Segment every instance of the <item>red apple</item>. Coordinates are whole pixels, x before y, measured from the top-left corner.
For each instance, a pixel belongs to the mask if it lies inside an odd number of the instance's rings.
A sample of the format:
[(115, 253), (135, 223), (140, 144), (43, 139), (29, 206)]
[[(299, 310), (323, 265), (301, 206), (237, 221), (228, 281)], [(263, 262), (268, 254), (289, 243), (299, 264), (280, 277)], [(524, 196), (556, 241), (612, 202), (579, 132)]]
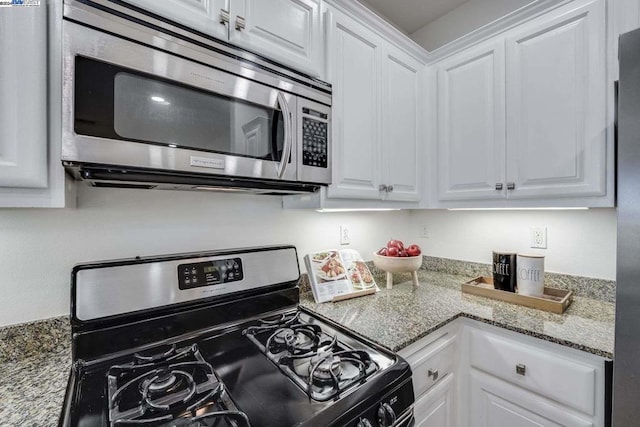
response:
[(388, 249), (392, 247), (394, 247), (398, 249), (398, 250), (402, 250), (404, 249), (404, 245), (402, 241), (393, 239), (392, 239), (388, 241), (387, 246)]
[(383, 256), (387, 256), (387, 248), (385, 247), (381, 248), (377, 253), (379, 255)]
[(400, 253), (399, 249), (396, 247), (392, 246), (387, 248), (387, 256), (394, 257), (398, 257)]
[(421, 248), (416, 244), (411, 244), (406, 250), (408, 256), (419, 256), (421, 253)]
[(404, 249), (403, 248), (400, 252), (399, 256), (402, 257), (407, 257), (409, 256), (406, 250)]

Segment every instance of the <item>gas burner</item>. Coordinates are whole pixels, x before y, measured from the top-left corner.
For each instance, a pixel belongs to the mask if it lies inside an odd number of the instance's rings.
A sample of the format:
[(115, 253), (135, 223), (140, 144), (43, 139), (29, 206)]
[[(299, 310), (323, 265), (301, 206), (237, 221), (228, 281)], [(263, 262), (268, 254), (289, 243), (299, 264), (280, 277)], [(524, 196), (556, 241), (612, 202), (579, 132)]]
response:
[(109, 409), (109, 418), (112, 426), (129, 425), (178, 426), (208, 426), (207, 422), (228, 417), (232, 426), (248, 426), (248, 422), (242, 422), (242, 416), (228, 396), (222, 383), (209, 363), (205, 362), (196, 344), (178, 350), (173, 346), (154, 351), (147, 354), (136, 353), (130, 363), (111, 366), (108, 373)]
[(339, 356), (330, 354), (326, 356), (323, 354), (311, 358), (308, 369), (309, 373), (308, 374), (314, 384), (318, 383), (322, 385), (324, 384), (333, 382), (341, 377), (343, 371), (342, 362)]
[(263, 332), (268, 331), (272, 331), (275, 329), (284, 328), (291, 325), (300, 323), (299, 318), (299, 313), (292, 314), (283, 314), (279, 316), (262, 319), (260, 320), (260, 324), (256, 326), (252, 326), (248, 328), (243, 331), (243, 335), (254, 335)]
[(314, 354), (317, 352), (320, 344), (322, 331), (321, 328), (315, 325), (310, 325), (298, 324), (276, 330), (268, 339), (265, 347), (268, 353), (275, 354), (287, 352), (289, 356), (298, 356)]
[(176, 354), (176, 347), (174, 343), (173, 345), (169, 345), (163, 346), (159, 348), (155, 348), (150, 351), (142, 351), (134, 354), (136, 361), (143, 364), (148, 363), (152, 363), (160, 361), (169, 359)]
[(342, 351), (320, 355), (309, 360), (308, 373), (306, 384), (306, 390), (310, 399), (321, 401), (325, 401), (339, 396), (344, 389), (351, 386), (360, 381), (364, 381), (368, 375), (378, 370), (379, 366), (373, 361), (368, 353), (364, 351), (354, 350), (345, 350)]

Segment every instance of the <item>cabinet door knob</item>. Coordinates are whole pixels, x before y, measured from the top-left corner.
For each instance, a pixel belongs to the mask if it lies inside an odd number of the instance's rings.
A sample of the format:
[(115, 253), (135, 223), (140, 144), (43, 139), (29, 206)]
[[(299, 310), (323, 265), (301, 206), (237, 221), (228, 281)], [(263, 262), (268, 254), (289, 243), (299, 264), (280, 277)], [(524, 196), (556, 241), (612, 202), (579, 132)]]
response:
[(241, 16), (237, 16), (236, 19), (235, 25), (235, 29), (238, 31), (243, 31), (241, 30), (245, 29), (245, 18)]
[(495, 186), (495, 190), (502, 190), (503, 188), (503, 183), (496, 183)]
[(384, 192), (388, 192), (389, 190), (388, 191), (388, 186), (387, 186), (383, 184), (379, 185), (379, 191)]
[(387, 186), (387, 191), (389, 192), (393, 192), (394, 187), (392, 186), (394, 185), (391, 185)]
[(524, 376), (526, 373), (526, 366), (523, 364), (517, 364), (516, 367), (516, 374)]
[(515, 183), (511, 182), (512, 183), (507, 183), (507, 189), (510, 190), (514, 190), (515, 188)]
[(219, 22), (224, 25), (229, 23), (229, 19), (230, 19), (229, 15), (229, 11), (225, 9), (220, 9)]
[(428, 375), (429, 377), (433, 377), (434, 382), (435, 381), (438, 379), (439, 375), (438, 370), (436, 370), (428, 369)]

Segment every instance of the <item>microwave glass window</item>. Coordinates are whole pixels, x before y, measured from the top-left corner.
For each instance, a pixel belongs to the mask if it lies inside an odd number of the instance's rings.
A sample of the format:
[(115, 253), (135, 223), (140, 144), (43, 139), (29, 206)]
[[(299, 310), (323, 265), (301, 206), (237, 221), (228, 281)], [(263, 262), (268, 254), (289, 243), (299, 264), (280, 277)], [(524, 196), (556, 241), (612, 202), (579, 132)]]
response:
[(266, 107), (184, 85), (164, 79), (81, 57), (76, 57), (76, 97), (75, 124), (76, 132), (80, 134), (133, 141), (269, 160), (280, 161), (283, 150), (284, 132), (282, 114), (278, 109)]

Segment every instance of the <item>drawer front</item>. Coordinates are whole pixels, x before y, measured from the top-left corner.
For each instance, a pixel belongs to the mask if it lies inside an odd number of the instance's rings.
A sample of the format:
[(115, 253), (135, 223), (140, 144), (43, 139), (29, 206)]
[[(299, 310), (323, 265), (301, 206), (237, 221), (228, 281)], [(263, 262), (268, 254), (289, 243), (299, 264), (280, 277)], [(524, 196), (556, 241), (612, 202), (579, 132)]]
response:
[(413, 374), (414, 393), (417, 398), (441, 380), (454, 369), (455, 350), (455, 339), (443, 337), (430, 346), (434, 351), (422, 352), (407, 359), (412, 368)]
[(591, 416), (595, 414), (596, 398), (595, 394), (596, 386), (596, 367), (575, 362), (547, 350), (542, 350), (535, 347), (478, 330), (470, 330), (470, 362), (473, 367), (491, 374), (522, 387), (536, 392), (548, 398), (573, 408)]

